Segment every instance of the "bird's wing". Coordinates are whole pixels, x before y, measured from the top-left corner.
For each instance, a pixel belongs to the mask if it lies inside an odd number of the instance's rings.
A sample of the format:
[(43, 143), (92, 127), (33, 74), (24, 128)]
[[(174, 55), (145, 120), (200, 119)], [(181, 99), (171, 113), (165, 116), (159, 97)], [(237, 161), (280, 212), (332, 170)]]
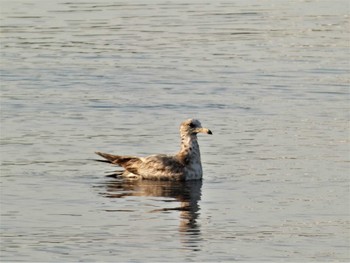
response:
[(152, 155), (141, 159), (142, 163), (136, 163), (131, 167), (137, 168), (137, 172), (141, 177), (145, 179), (168, 180), (180, 180), (184, 173), (184, 167), (174, 156), (159, 154), (161, 155)]
[(141, 176), (143, 179), (166, 180), (181, 180), (184, 175), (184, 165), (174, 156), (160, 154), (158, 155), (153, 155), (146, 157), (125, 156), (115, 155), (98, 152), (95, 153), (99, 155), (104, 158), (111, 163), (118, 165), (122, 167), (127, 171), (133, 174)]

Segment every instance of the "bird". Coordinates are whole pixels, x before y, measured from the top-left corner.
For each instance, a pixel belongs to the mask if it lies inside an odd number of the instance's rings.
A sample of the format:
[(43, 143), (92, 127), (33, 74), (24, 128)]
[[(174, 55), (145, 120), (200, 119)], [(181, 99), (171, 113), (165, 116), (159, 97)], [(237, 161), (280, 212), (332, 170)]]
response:
[(107, 154), (109, 153), (94, 152), (105, 159), (98, 161), (107, 162), (121, 167), (125, 169), (118, 175), (124, 179), (141, 180), (155, 180), (178, 181), (201, 180), (203, 173), (200, 152), (197, 135), (199, 133), (209, 134), (212, 135), (212, 131), (206, 128), (203, 128), (200, 121), (196, 119), (187, 119), (181, 123), (180, 127), (181, 147), (178, 153), (173, 155), (161, 154), (157, 154), (143, 157)]

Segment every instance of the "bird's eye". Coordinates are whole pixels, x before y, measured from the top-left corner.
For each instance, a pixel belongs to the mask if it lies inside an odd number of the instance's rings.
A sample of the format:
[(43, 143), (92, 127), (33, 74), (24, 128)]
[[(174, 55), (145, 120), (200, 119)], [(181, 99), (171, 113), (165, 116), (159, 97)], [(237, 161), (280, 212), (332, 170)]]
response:
[(193, 123), (191, 123), (189, 124), (190, 128), (194, 128), (195, 126), (195, 124)]

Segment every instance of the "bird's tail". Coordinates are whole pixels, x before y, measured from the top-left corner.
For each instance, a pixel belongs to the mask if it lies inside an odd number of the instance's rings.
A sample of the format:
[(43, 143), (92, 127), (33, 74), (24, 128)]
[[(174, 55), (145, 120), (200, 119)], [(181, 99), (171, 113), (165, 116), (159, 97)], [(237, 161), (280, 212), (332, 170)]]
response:
[(94, 152), (98, 155), (106, 159), (104, 160), (99, 160), (97, 161), (112, 163), (117, 163), (117, 162), (120, 158), (122, 156), (115, 155), (99, 152)]
[(106, 162), (118, 165), (124, 167), (125, 169), (129, 169), (133, 164), (140, 161), (141, 160), (137, 157), (131, 156), (124, 156), (108, 154), (107, 153), (95, 152), (98, 155), (106, 159), (104, 160), (100, 160), (98, 161), (105, 162)]

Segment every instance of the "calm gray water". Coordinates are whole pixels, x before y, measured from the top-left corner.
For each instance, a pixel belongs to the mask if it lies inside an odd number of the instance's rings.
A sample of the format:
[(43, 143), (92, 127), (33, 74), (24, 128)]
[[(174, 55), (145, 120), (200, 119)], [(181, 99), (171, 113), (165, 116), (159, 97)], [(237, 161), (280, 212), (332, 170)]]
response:
[[(295, 261), (349, 261), (349, 58), (349, 5), (346, 0), (302, 1), (257, 0), (247, 1), (125, 1), (63, 1), (25, 1), (1, 0), (1, 261), (35, 261), (52, 262), (75, 261), (169, 262), (196, 261)], [(158, 153), (175, 153), (179, 146), (178, 125), (188, 117), (195, 117), (214, 132), (213, 136), (199, 135), (204, 173), (204, 181), (181, 184), (162, 182), (124, 182), (104, 176), (115, 167), (93, 161), (95, 150), (113, 153), (143, 155)]]

